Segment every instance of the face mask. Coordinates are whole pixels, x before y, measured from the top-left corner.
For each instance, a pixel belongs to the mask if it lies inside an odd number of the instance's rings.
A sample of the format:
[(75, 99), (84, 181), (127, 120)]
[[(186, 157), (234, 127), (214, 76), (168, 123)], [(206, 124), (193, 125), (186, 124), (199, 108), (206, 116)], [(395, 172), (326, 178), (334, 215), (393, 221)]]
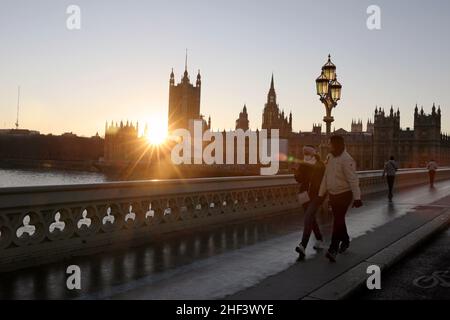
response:
[(316, 160), (314, 156), (309, 155), (305, 155), (304, 158), (304, 162), (312, 164), (315, 164), (316, 162)]

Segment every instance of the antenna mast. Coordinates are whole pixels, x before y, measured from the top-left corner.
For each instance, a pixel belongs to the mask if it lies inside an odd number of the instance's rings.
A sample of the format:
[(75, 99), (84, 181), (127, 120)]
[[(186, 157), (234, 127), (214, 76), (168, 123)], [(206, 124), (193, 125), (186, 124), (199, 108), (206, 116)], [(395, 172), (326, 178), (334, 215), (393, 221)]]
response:
[(15, 126), (17, 131), (18, 128), (19, 130), (19, 115), (20, 99), (20, 86), (18, 86), (18, 92), (17, 109), (17, 116)]

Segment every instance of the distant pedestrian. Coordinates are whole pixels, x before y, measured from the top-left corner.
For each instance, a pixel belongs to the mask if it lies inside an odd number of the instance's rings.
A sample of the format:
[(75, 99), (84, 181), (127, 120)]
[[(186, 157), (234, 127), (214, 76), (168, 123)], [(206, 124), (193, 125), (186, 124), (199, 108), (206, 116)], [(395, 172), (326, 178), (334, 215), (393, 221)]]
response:
[(436, 172), (438, 168), (438, 166), (436, 162), (432, 159), (427, 165), (427, 169), (429, 174), (430, 187), (432, 188), (434, 187), (434, 183)]
[(300, 259), (304, 258), (306, 254), (306, 248), (312, 232), (314, 233), (316, 240), (314, 247), (316, 250), (323, 249), (323, 238), (318, 224), (316, 218), (316, 213), (320, 205), (318, 199), (318, 195), (321, 183), (325, 170), (325, 165), (321, 160), (314, 146), (307, 145), (303, 149), (304, 159), (299, 166), (295, 176), (297, 181), (300, 183), (300, 193), (306, 193), (308, 201), (303, 204), (304, 214), (304, 223), (303, 234), (301, 242), (295, 249), (298, 254)]
[(337, 135), (330, 137), (330, 151), (323, 180), (320, 187), (319, 196), (321, 200), (328, 192), (330, 205), (332, 209), (334, 219), (331, 244), (327, 252), (326, 256), (330, 261), (335, 262), (337, 254), (345, 252), (348, 248), (350, 243), (345, 220), (345, 216), (353, 199), (353, 207), (358, 208), (362, 206), (361, 195), (355, 161), (345, 149), (344, 137)]
[(393, 156), (391, 156), (389, 161), (385, 163), (383, 172), (382, 176), (383, 178), (386, 176), (389, 191), (388, 196), (389, 201), (391, 202), (393, 197), (393, 190), (395, 179), (396, 173), (398, 169), (398, 165), (395, 160)]

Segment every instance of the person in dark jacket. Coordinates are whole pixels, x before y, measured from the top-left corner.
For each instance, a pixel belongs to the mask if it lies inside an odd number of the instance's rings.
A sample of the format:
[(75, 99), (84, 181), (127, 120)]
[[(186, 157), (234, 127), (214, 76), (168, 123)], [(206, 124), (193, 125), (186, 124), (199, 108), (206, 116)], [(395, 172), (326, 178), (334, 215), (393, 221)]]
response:
[(295, 249), (301, 259), (305, 257), (306, 248), (312, 232), (314, 232), (316, 243), (314, 247), (316, 250), (323, 249), (323, 238), (318, 224), (316, 218), (316, 213), (321, 203), (318, 198), (318, 194), (325, 170), (325, 166), (313, 146), (306, 146), (303, 148), (304, 160), (299, 166), (295, 177), (300, 184), (300, 192), (307, 192), (309, 199), (309, 201), (302, 205), (305, 213), (304, 220), (304, 229), (301, 242)]
[(395, 179), (396, 173), (398, 169), (398, 166), (393, 156), (391, 156), (389, 161), (386, 162), (384, 168), (382, 176), (383, 178), (386, 176), (388, 187), (389, 192), (388, 193), (388, 198), (390, 202), (392, 202), (393, 194), (393, 190)]
[(429, 173), (429, 177), (430, 185), (431, 188), (434, 188), (434, 183), (436, 172), (438, 168), (438, 166), (436, 162), (432, 159), (427, 165), (427, 169)]

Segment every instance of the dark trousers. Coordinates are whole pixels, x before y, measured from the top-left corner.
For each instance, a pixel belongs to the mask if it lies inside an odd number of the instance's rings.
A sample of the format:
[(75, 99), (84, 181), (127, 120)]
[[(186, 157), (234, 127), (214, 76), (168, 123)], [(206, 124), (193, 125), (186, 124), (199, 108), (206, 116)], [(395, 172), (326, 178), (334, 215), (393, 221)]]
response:
[(388, 175), (387, 177), (387, 181), (389, 190), (389, 194), (388, 195), (389, 199), (392, 199), (393, 197), (393, 189), (395, 180), (395, 176), (392, 176)]
[(334, 252), (338, 251), (340, 243), (349, 243), (349, 238), (348, 234), (345, 220), (345, 216), (352, 201), (353, 196), (351, 191), (350, 191), (335, 195), (330, 194), (329, 199), (330, 205), (332, 209), (334, 219), (333, 222), (333, 227), (331, 244), (329, 250)]
[(429, 173), (430, 186), (433, 187), (434, 185), (434, 183), (436, 171), (432, 170), (430, 170)]
[(304, 229), (301, 244), (305, 249), (307, 245), (312, 232), (313, 232), (317, 240), (322, 240), (322, 235), (319, 228), (316, 218), (316, 213), (320, 205), (321, 204), (315, 199), (304, 205), (305, 216), (304, 217)]

